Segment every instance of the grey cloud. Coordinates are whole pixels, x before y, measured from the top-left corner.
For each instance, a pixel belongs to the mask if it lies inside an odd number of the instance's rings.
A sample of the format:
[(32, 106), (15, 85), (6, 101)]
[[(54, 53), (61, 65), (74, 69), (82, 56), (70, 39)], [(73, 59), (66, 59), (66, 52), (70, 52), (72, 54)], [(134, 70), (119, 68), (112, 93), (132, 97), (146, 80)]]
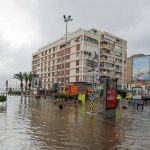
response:
[[(150, 46), (150, 41), (149, 43), (150, 35), (150, 22), (149, 18), (150, 14), (150, 0), (124, 0), (126, 1), (118, 0), (75, 0), (36, 0), (14, 0), (15, 6), (19, 8), (18, 15), (21, 10), (28, 15), (25, 17), (31, 17), (30, 19), (24, 22), (28, 27), (30, 31), (35, 26), (36, 37), (33, 37), (28, 40), (29, 43), (25, 42), (27, 44), (21, 44), (17, 47), (12, 46), (14, 43), (3, 38), (0, 29), (0, 49), (1, 55), (0, 64), (2, 64), (0, 76), (0, 82), (8, 79), (12, 80), (12, 75), (19, 71), (27, 71), (31, 69), (31, 59), (32, 53), (36, 52), (39, 48), (50, 42), (54, 41), (65, 33), (65, 24), (62, 17), (63, 13), (67, 15), (71, 14), (74, 20), (68, 24), (69, 32), (80, 27), (87, 29), (93, 27), (97, 28), (100, 30), (109, 32), (125, 39), (128, 41), (128, 56), (139, 52), (136, 50), (140, 50), (140, 53), (150, 54), (149, 50)], [(0, 18), (3, 14), (0, 14)], [(19, 16), (21, 18), (25, 16)], [(24, 31), (22, 34), (26, 34)]]

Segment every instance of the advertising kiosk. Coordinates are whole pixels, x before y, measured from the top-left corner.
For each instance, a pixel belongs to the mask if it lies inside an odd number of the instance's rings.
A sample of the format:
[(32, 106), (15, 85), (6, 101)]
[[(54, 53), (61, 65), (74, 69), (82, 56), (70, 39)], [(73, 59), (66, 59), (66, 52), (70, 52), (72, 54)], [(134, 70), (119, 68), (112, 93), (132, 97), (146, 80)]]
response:
[(116, 101), (117, 93), (117, 80), (115, 79), (105, 79), (104, 82), (104, 118), (115, 118), (116, 116), (116, 109), (117, 105)]

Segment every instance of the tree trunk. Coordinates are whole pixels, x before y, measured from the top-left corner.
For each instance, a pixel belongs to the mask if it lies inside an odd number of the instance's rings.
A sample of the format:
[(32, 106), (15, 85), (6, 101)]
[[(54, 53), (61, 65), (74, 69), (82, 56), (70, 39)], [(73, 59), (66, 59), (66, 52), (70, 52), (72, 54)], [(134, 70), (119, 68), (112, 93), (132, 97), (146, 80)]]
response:
[(21, 90), (21, 97), (23, 93), (23, 85), (22, 80), (20, 84)]
[(30, 96), (31, 88), (31, 83), (28, 84), (29, 90), (29, 94)]

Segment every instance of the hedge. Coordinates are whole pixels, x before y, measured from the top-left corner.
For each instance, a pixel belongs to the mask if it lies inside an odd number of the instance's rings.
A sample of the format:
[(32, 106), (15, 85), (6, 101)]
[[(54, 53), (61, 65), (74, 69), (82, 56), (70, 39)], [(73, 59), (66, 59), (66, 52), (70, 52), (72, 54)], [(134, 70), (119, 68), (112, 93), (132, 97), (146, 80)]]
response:
[(6, 100), (6, 96), (2, 95), (1, 97), (0, 95), (0, 102), (5, 102)]

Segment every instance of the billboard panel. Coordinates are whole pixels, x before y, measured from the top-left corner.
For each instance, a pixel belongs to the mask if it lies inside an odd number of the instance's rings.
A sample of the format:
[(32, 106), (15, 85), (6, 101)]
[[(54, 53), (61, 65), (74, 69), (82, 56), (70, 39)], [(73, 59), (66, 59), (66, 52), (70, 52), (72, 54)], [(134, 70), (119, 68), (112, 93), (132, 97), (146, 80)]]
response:
[(140, 80), (150, 80), (150, 56), (143, 56), (141, 57), (137, 57), (133, 58), (132, 63), (132, 79), (133, 81)]
[(117, 92), (117, 81), (113, 79), (107, 79), (106, 82), (106, 87), (105, 85), (106, 89), (105, 88), (106, 95), (105, 93), (106, 97), (105, 95), (106, 99), (106, 109), (116, 109), (116, 104), (117, 106), (116, 102)]

